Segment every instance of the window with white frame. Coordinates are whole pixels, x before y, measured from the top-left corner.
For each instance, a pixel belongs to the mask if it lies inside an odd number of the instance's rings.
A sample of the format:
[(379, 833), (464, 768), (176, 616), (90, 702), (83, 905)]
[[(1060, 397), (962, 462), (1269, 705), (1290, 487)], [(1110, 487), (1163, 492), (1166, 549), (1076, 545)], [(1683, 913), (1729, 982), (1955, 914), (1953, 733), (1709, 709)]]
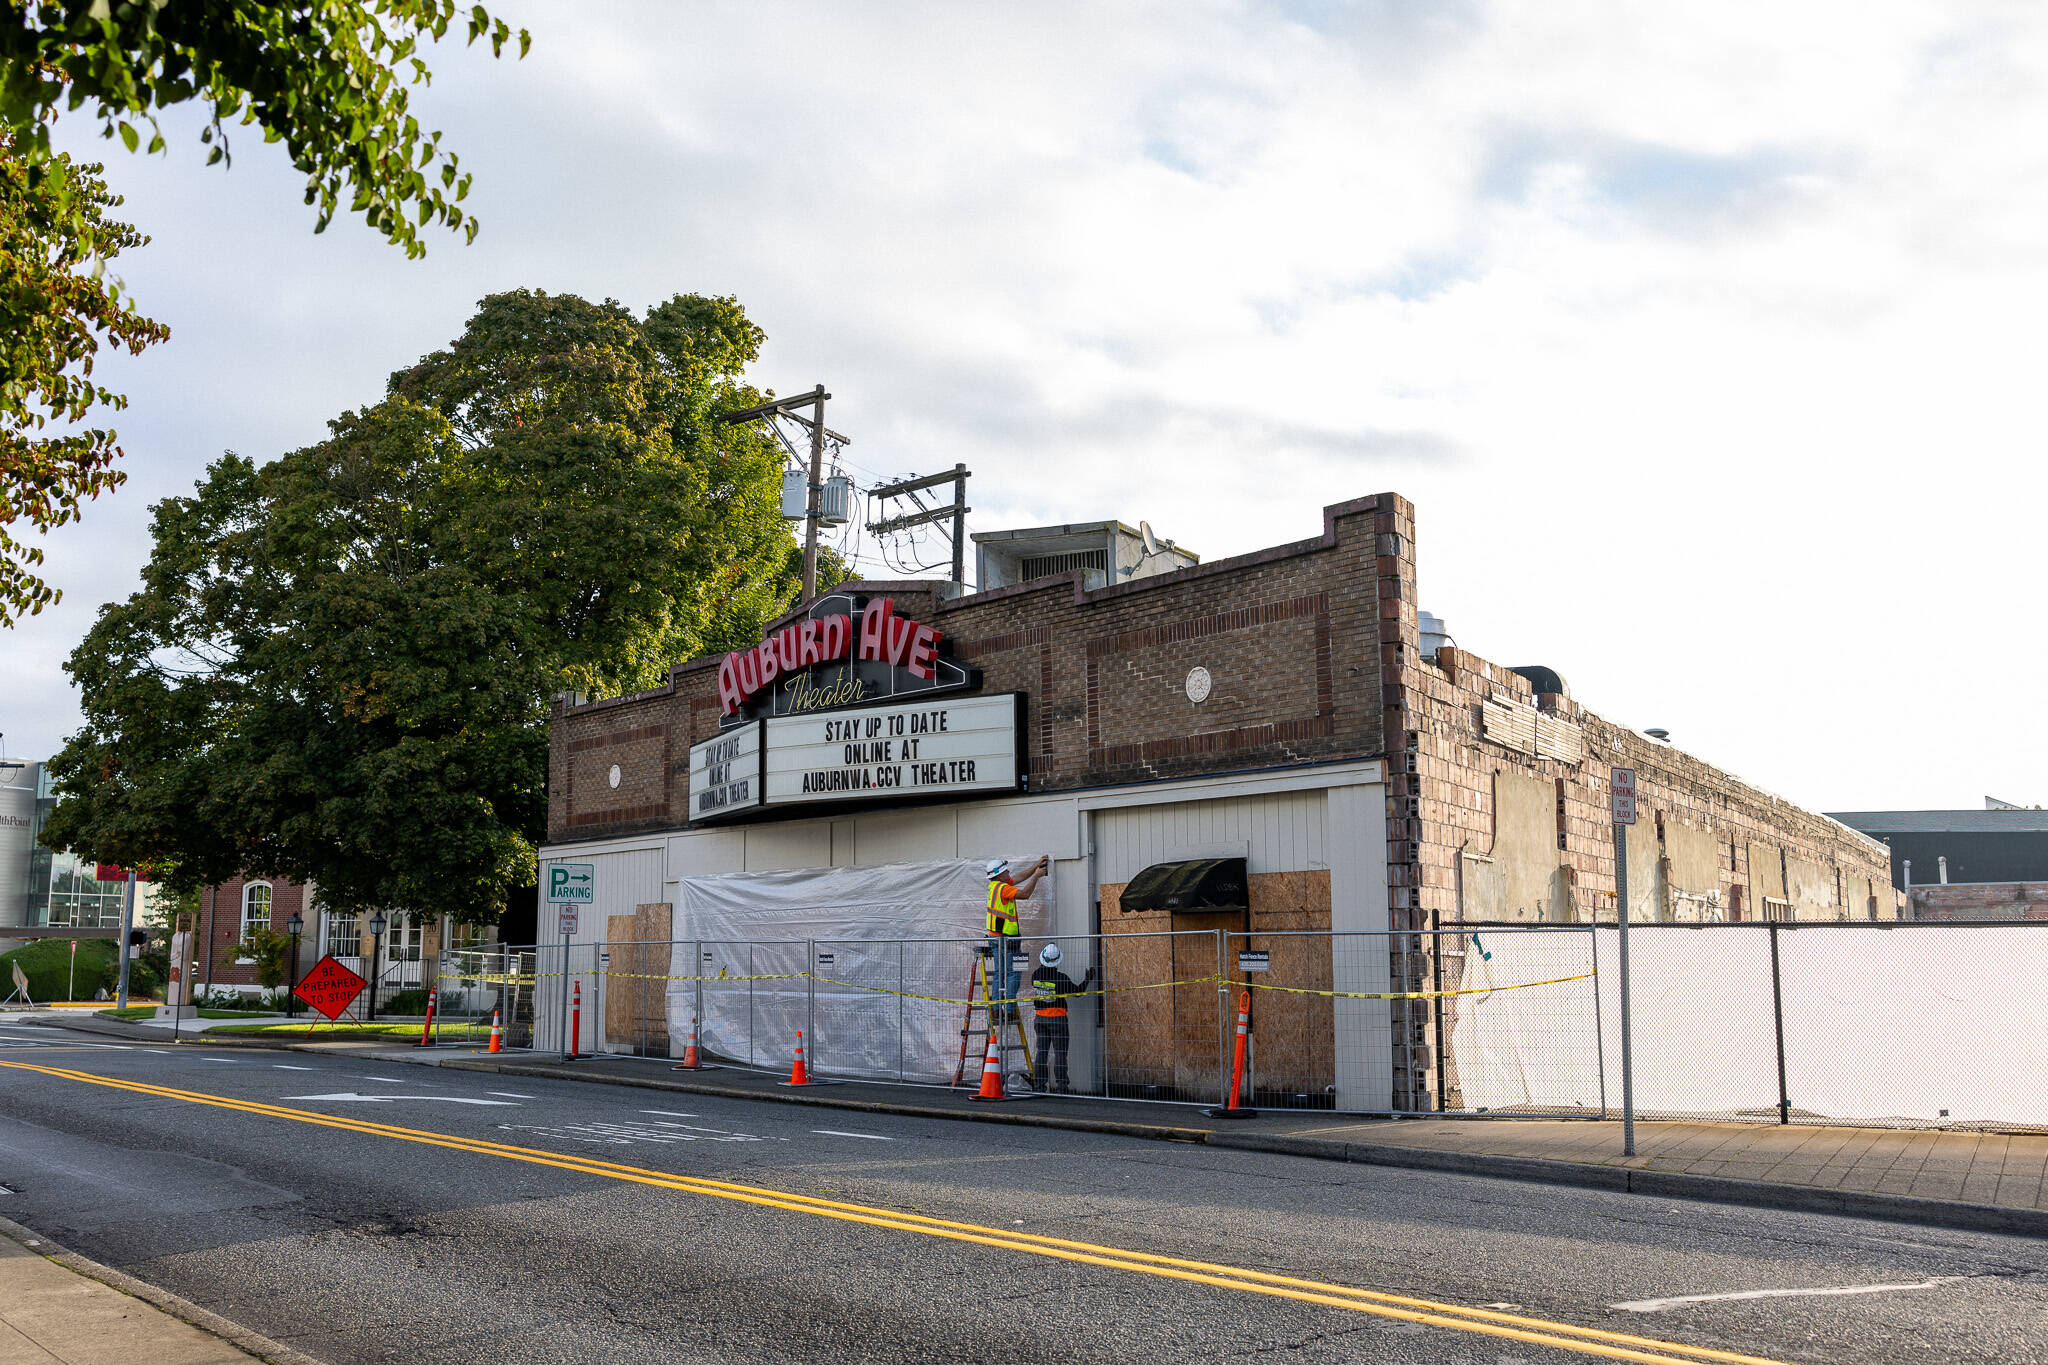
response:
[(246, 885), (243, 894), (242, 921), (242, 938), (245, 942), (253, 930), (268, 930), (271, 926), (272, 886), (265, 882), (254, 882)]
[(325, 918), (324, 952), (339, 958), (355, 958), (361, 954), (360, 934), (360, 917), (355, 914), (341, 914), (329, 911)]

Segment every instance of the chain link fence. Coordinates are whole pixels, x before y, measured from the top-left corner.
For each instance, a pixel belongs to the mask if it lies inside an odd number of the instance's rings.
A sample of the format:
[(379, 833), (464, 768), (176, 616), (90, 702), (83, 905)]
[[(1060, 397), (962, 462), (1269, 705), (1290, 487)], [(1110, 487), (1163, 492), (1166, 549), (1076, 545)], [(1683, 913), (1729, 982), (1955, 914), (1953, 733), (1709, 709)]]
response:
[[(1378, 933), (1180, 931), (1021, 939), (999, 964), (985, 938), (580, 944), (443, 954), (442, 1017), (482, 1025), (502, 1010), (506, 1046), (560, 1053), (574, 1030), (579, 1051), (679, 1060), (694, 1030), (706, 1063), (786, 1073), (801, 1030), (811, 1071), (820, 1078), (975, 1086), (993, 1008), (1008, 1085), (1108, 1098), (1214, 1104), (1227, 1094), (1238, 997), (1252, 1016), (1241, 1102), (1254, 1108), (1414, 1114), (1396, 1104), (1395, 1057), (1430, 1072), (1428, 1113), (1499, 1117), (1619, 1117), (1621, 1109), (1619, 938), (1615, 925), (1464, 925), (1434, 931)], [(1633, 1078), (1638, 1118), (2048, 1130), (2048, 1014), (2039, 985), (2048, 924), (1781, 923), (1630, 925)], [(1061, 948), (1057, 999), (1042, 1013), (1032, 979), (1047, 944)]]

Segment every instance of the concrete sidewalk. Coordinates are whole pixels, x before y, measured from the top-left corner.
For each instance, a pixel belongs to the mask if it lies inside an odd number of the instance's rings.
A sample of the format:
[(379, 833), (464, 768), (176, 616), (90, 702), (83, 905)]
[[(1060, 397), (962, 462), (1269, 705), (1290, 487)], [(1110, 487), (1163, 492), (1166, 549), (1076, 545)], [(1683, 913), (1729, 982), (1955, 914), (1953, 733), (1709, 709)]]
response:
[(252, 1359), (311, 1365), (307, 1357), (240, 1328), (167, 1293), (58, 1248), (34, 1232), (0, 1218), (0, 1365), (244, 1365)]

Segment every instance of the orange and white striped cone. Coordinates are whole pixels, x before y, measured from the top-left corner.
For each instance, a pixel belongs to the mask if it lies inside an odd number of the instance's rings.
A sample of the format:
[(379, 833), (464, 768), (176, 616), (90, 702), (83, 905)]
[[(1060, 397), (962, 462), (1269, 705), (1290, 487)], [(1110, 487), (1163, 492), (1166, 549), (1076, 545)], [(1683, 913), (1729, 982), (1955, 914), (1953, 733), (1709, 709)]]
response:
[(700, 1069), (697, 1025), (699, 1021), (693, 1017), (691, 1033), (684, 1060), (671, 1069)]
[(790, 1078), (785, 1084), (793, 1086), (800, 1086), (812, 1084), (808, 1078), (803, 1042), (803, 1033), (798, 1030), (795, 1052)]
[(500, 1053), (503, 1049), (502, 1044), (501, 1011), (494, 1009), (487, 1051), (491, 1053)]
[(427, 999), (425, 1016), (421, 1038), (418, 1046), (423, 1048), (433, 1046), (433, 1035), (437, 992), (429, 992)]
[(1005, 1098), (1001, 1059), (996, 1039), (991, 1035), (985, 1055), (979, 1091), (972, 1098), (976, 1100), (1001, 1100)]

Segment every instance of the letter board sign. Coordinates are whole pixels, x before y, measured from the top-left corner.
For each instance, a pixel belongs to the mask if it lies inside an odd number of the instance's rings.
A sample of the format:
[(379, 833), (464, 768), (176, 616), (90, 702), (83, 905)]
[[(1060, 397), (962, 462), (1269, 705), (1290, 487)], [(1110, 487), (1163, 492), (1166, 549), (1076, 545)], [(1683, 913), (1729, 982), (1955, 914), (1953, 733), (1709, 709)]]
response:
[(691, 821), (711, 820), (757, 808), (762, 800), (763, 735), (760, 722), (751, 722), (726, 730), (716, 737), (691, 747), (689, 760), (688, 817)]
[(765, 721), (765, 805), (774, 806), (870, 799), (913, 798), (1019, 790), (1021, 695), (1013, 693), (802, 716), (778, 717)]

